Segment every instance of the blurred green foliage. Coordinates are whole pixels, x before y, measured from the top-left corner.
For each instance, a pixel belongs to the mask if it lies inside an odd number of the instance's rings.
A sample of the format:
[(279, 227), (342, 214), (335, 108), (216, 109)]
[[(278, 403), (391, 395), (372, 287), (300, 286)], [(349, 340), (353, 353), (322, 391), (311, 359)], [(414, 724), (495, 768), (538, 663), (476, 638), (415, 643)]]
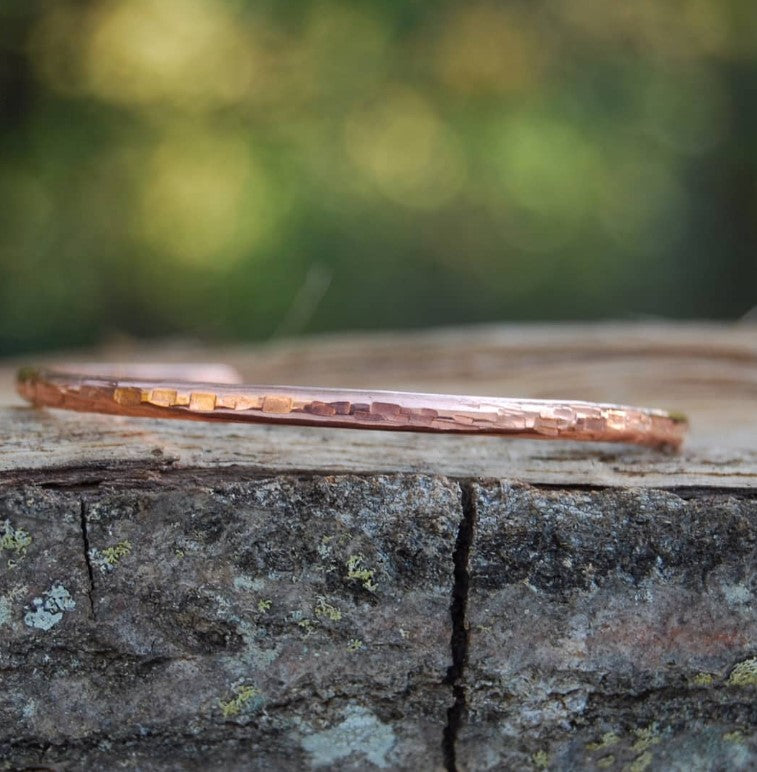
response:
[(757, 5), (753, 0), (530, 0), (526, 2), (255, 2), (212, 0), (104, 0), (92, 2), (5, 0), (0, 5), (0, 133), (0, 353), (93, 342), (119, 335), (255, 339), (310, 331), (445, 324), (505, 319), (626, 317), (640, 315), (737, 317), (754, 307), (757, 285)]

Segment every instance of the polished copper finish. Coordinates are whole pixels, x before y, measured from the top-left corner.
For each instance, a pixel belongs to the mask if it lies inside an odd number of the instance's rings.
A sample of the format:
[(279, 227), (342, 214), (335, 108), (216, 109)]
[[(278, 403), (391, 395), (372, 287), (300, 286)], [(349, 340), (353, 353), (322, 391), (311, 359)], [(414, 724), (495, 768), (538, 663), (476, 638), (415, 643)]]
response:
[(386, 391), (280, 386), (252, 386), (178, 379), (189, 370), (172, 366), (170, 374), (174, 380), (157, 379), (154, 368), (146, 378), (134, 371), (129, 378), (87, 370), (88, 374), (25, 368), (18, 373), (18, 392), (34, 405), (82, 411), (144, 417), (282, 424), (403, 431), (498, 435), (519, 438), (558, 439), (628, 443), (663, 448), (679, 448), (688, 426), (684, 417), (658, 410), (587, 402), (483, 397)]

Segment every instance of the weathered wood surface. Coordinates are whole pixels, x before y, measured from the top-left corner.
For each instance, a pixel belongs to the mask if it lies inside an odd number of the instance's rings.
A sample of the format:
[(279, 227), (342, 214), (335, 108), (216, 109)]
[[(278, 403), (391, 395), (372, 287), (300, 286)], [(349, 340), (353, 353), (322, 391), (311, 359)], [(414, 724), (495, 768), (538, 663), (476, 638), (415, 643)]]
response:
[[(505, 477), (534, 483), (615, 485), (752, 487), (757, 483), (757, 325), (717, 325), (692, 323), (489, 327), (394, 336), (356, 336), (290, 342), (254, 348), (229, 347), (209, 350), (180, 343), (144, 350), (127, 346), (111, 347), (96, 355), (118, 361), (219, 361), (236, 365), (248, 382), (421, 390), (544, 398), (573, 398), (661, 407), (686, 413), (692, 420), (691, 435), (682, 454), (665, 457), (654, 451), (615, 446), (503, 440), (499, 438), (436, 436), (286, 427), (204, 425), (47, 412), (6, 409), (2, 414), (0, 470), (85, 466), (131, 463), (190, 468), (238, 465), (264, 472), (405, 473), (439, 474), (458, 478)], [(13, 368), (17, 362), (0, 369), (0, 405), (23, 406), (12, 390)]]
[[(247, 380), (618, 401), (682, 410), (692, 418), (692, 437), (680, 456), (612, 446), (257, 426), (224, 426), (34, 411), (12, 396), (12, 363), (0, 371), (0, 754), (5, 767), (185, 769), (529, 769), (751, 769), (757, 762), (757, 328), (751, 325), (635, 325), (505, 327), (392, 336), (361, 336), (216, 351), (211, 359), (238, 365)], [(207, 351), (183, 344), (149, 350), (151, 360), (209, 360)], [(142, 358), (139, 349), (108, 350), (110, 359)]]

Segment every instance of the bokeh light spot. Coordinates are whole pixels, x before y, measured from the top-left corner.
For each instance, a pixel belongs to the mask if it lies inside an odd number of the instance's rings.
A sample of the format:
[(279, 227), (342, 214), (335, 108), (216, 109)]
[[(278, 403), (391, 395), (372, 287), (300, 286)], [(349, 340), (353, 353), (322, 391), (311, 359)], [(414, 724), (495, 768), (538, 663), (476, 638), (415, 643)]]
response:
[(523, 248), (538, 251), (554, 249), (572, 236), (583, 221), (596, 198), (601, 165), (597, 149), (584, 134), (576, 128), (559, 120), (523, 115), (506, 120), (497, 130), (492, 151), (492, 159), (505, 199), (504, 207), (509, 213), (510, 227), (506, 235), (511, 242)]
[(345, 139), (347, 152), (354, 165), (370, 178), (384, 195), (398, 203), (413, 207), (432, 209), (444, 204), (459, 190), (465, 177), (464, 160), (449, 130), (428, 102), (415, 92), (405, 89), (397, 89), (372, 105), (356, 110), (348, 117), (345, 128)]
[(535, 84), (539, 79), (545, 63), (547, 48), (538, 42), (538, 32), (523, 14), (517, 14), (513, 9), (491, 5), (461, 6), (446, 22), (436, 50), (436, 67), (442, 81), (448, 86), (461, 92), (480, 93), (492, 92), (497, 93), (521, 90)]
[(139, 232), (149, 245), (183, 262), (220, 266), (239, 259), (271, 228), (272, 214), (268, 196), (268, 186), (263, 171), (251, 159), (244, 137), (204, 134), (189, 136), (182, 134), (164, 139), (151, 155), (144, 178), (138, 221)]
[(238, 24), (226, 5), (205, 0), (123, 0), (104, 4), (94, 11), (85, 64), (89, 89), (100, 98), (116, 103), (137, 104), (172, 103), (183, 108), (198, 109), (235, 102), (244, 96), (253, 76), (254, 54), (251, 37), (245, 34), (245, 27)]

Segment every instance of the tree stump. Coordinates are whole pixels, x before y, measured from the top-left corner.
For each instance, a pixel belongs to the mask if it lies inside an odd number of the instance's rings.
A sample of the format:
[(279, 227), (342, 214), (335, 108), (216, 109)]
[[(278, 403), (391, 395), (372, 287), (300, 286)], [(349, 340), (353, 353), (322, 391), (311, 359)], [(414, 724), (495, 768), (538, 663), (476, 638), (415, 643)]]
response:
[(210, 352), (187, 345), (98, 351), (110, 360), (226, 361), (239, 367), (248, 381), (599, 400), (673, 408), (691, 415), (692, 437), (678, 456), (620, 446), (134, 419), (32, 410), (11, 395), (12, 362), (0, 377), (0, 768), (179, 769), (754, 769), (757, 758), (757, 330), (750, 325), (635, 324), (491, 327), (410, 334), (324, 338)]

